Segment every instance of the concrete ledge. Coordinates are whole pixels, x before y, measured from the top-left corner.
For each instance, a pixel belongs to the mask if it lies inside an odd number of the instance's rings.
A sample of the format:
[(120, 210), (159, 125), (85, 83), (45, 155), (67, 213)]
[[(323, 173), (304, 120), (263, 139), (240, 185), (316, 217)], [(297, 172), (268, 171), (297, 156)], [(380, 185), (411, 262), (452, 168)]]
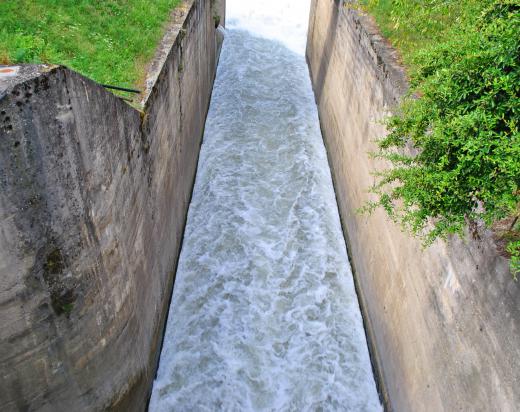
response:
[(187, 0), (179, 31), (158, 70), (141, 113), (94, 82), (64, 67), (52, 66), (20, 66), (16, 75), (0, 77), (0, 324), (0, 409), (53, 411), (144, 410), (153, 379), (190, 196), (218, 57), (219, 42), (214, 18), (216, 3), (210, 0)]

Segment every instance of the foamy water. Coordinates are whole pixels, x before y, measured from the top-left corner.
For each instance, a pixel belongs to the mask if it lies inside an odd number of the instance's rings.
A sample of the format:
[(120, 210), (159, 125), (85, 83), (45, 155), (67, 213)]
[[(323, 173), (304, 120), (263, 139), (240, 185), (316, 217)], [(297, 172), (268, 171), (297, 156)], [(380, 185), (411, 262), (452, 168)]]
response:
[(310, 0), (262, 0), (258, 1), (248, 0), (227, 0), (227, 25), (228, 29), (246, 30), (252, 34), (258, 36), (283, 43), (289, 49), (303, 56), (305, 53), (310, 4)]
[(259, 1), (228, 0), (228, 27), (207, 122), (160, 362), (150, 405), (150, 411), (381, 411), (372, 372), (357, 298), (355, 292), (310, 82), (304, 56), (309, 1)]

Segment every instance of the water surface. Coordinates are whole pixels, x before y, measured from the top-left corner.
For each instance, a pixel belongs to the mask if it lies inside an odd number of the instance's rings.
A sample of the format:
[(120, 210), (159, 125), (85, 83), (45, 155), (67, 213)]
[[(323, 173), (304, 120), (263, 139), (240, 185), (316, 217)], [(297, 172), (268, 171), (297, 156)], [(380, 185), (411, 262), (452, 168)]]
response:
[(270, 0), (263, 2), (228, 0), (228, 27), (207, 122), (159, 367), (150, 405), (150, 411), (374, 411), (381, 410), (371, 368), (363, 326), (341, 229), (336, 202), (304, 54), (308, 1)]

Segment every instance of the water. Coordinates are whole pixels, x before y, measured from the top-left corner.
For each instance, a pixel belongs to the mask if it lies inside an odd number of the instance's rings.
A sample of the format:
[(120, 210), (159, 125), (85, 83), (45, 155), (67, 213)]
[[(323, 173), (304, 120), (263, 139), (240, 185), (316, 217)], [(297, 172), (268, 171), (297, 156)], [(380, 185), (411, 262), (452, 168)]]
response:
[(205, 132), (158, 372), (150, 404), (150, 411), (381, 411), (373, 377), (359, 308), (340, 224), (336, 202), (304, 54), (309, 2), (284, 0), (255, 2), (240, 0), (228, 0), (228, 26)]

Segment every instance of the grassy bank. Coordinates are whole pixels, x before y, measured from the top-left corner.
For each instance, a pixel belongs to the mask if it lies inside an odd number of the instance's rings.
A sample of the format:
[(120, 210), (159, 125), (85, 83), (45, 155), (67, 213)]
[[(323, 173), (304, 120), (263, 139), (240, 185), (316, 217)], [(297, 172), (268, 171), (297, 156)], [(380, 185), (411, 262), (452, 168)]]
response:
[[(513, 276), (520, 272), (520, 0), (362, 0), (362, 6), (374, 16), (383, 33), (401, 53), (403, 61), (409, 70), (411, 85), (410, 96), (404, 100), (396, 115), (388, 119), (389, 135), (379, 141), (379, 156), (389, 161), (393, 167), (379, 174), (379, 181), (372, 189), (379, 199), (368, 205), (368, 209), (383, 207), (393, 219), (415, 234), (424, 238), (426, 244), (453, 234), (462, 234), (480, 221), (493, 229), (503, 245), (501, 252), (510, 257)], [(416, 149), (413, 155), (406, 148), (410, 145)]]
[(0, 64), (33, 63), (52, 63), (65, 65), (99, 82), (131, 87), (139, 84), (144, 74), (146, 64), (151, 59), (172, 10), (181, 0), (106, 0), (102, 1), (88, 0), (0, 0)]
[(404, 62), (408, 67), (413, 68), (417, 62), (417, 54), (440, 43), (450, 41), (454, 36), (458, 36), (466, 27), (474, 25), (482, 13), (492, 2), (488, 0), (361, 0), (362, 7), (374, 16), (383, 35), (399, 50)]

